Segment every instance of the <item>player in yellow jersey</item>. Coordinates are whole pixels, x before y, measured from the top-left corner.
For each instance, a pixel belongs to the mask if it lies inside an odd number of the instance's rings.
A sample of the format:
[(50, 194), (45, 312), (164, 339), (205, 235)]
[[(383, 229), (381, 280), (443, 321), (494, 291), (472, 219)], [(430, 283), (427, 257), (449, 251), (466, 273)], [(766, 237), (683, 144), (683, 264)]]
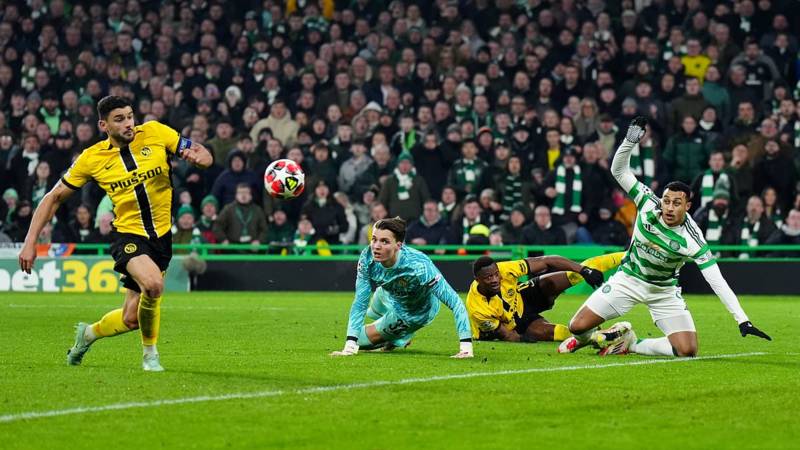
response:
[(66, 356), (69, 365), (79, 365), (94, 340), (140, 329), (143, 347), (143, 369), (147, 371), (163, 371), (156, 346), (160, 325), (160, 305), (164, 286), (163, 277), (172, 256), (171, 239), (171, 223), (172, 187), (170, 177), (170, 158), (175, 155), (198, 167), (207, 168), (213, 163), (213, 157), (206, 148), (183, 137), (173, 129), (156, 121), (135, 125), (133, 107), (129, 100), (116, 96), (108, 96), (97, 102), (98, 128), (109, 137), (83, 151), (56, 185), (43, 199), (34, 213), (19, 259), (21, 269), (29, 274), (36, 258), (35, 242), (44, 225), (52, 219), (60, 204), (89, 181), (95, 181), (109, 196), (114, 206), (114, 239), (111, 245), (111, 254), (115, 262), (115, 270), (122, 274), (123, 285), (127, 290), (123, 307), (109, 312), (94, 324), (78, 323), (75, 343)]
[[(471, 325), (473, 339), (484, 340), (499, 340), (517, 342), (562, 341), (571, 335), (568, 328), (564, 325), (551, 323), (542, 317), (541, 313), (552, 308), (557, 297), (568, 288), (584, 280), (595, 288), (603, 284), (603, 272), (618, 266), (624, 253), (620, 252), (587, 259), (581, 265), (560, 256), (532, 257), (514, 261), (496, 262), (490, 257), (482, 256), (473, 263), (474, 280), (471, 284), (466, 303)], [(525, 275), (531, 277), (528, 281), (520, 283), (519, 278)]]

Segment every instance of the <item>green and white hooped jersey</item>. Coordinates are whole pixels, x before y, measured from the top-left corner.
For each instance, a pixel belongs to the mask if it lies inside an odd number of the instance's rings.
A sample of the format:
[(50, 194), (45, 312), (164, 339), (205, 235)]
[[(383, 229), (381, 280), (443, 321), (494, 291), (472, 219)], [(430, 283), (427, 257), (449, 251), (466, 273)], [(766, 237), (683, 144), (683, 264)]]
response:
[(637, 206), (637, 216), (630, 246), (619, 268), (629, 275), (657, 286), (674, 286), (678, 284), (679, 270), (688, 261), (694, 261), (701, 270), (717, 263), (698, 226), (688, 214), (683, 224), (675, 227), (669, 227), (660, 219), (660, 199), (654, 195), (650, 189), (641, 182), (637, 182), (628, 193)]

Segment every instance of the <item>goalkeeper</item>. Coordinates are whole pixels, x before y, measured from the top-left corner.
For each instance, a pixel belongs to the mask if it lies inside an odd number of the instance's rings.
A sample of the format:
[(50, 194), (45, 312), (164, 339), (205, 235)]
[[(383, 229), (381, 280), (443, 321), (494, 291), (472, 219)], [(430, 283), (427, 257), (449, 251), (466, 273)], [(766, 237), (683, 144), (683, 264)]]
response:
[[(332, 356), (351, 356), (362, 350), (382, 349), (386, 351), (407, 346), (416, 331), (433, 321), (440, 308), (440, 301), (453, 311), (460, 345), (459, 351), (453, 358), (473, 358), (472, 341), (467, 313), (464, 304), (427, 255), (417, 250), (403, 246), (406, 229), (406, 222), (397, 217), (380, 220), (374, 223), (370, 246), (363, 251), (359, 259), (357, 269), (355, 296), (350, 312), (346, 342), (343, 350), (331, 353)], [(372, 318), (374, 322), (364, 326), (365, 317)]]

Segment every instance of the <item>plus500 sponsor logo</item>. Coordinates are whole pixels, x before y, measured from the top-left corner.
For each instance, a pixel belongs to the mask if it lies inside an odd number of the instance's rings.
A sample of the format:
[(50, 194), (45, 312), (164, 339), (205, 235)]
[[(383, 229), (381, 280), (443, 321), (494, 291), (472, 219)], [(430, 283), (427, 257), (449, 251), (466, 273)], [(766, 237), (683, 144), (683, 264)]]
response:
[(162, 174), (163, 170), (161, 166), (148, 170), (144, 172), (133, 172), (131, 177), (125, 180), (112, 182), (109, 186), (111, 192), (121, 189), (127, 188), (143, 182), (158, 175)]

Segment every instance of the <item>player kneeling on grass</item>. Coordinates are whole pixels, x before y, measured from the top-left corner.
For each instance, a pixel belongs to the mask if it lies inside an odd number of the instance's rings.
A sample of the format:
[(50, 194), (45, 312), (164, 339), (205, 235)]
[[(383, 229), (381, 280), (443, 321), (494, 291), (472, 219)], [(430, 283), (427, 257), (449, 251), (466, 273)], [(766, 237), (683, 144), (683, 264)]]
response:
[[(580, 264), (559, 256), (545, 256), (496, 263), (491, 257), (483, 256), (473, 262), (473, 280), (467, 296), (466, 306), (469, 314), (473, 340), (499, 340), (515, 342), (562, 341), (571, 335), (566, 325), (550, 323), (539, 314), (552, 308), (557, 297), (567, 289), (585, 279), (592, 287), (599, 287), (603, 282), (603, 271), (618, 267), (624, 253), (620, 252), (591, 258)], [(524, 275), (531, 277), (527, 282), (518, 283), (519, 278)]]
[[(358, 261), (355, 296), (350, 312), (346, 342), (343, 350), (331, 353), (332, 356), (349, 356), (357, 354), (358, 350), (390, 350), (407, 346), (415, 332), (433, 321), (439, 310), (441, 301), (453, 311), (460, 343), (460, 350), (453, 358), (468, 358), (473, 356), (473, 351), (468, 318), (464, 304), (427, 255), (417, 250), (403, 246), (407, 224), (400, 217), (378, 220), (374, 225), (370, 245), (362, 253)], [(375, 321), (364, 326), (365, 316), (369, 317)]]
[[(559, 347), (559, 353), (573, 352), (590, 343), (604, 347), (600, 354), (622, 354), (630, 352), (647, 355), (680, 356), (696, 356), (698, 347), (696, 329), (691, 315), (677, 285), (680, 268), (688, 261), (695, 262), (706, 280), (737, 322), (742, 336), (750, 334), (769, 340), (770, 337), (751, 324), (734, 293), (722, 276), (716, 261), (696, 223), (687, 213), (691, 205), (691, 189), (685, 184), (677, 181), (667, 184), (660, 199), (634, 177), (629, 164), (631, 153), (645, 133), (646, 119), (638, 117), (631, 122), (624, 140), (617, 150), (612, 163), (611, 171), (616, 180), (634, 201), (638, 211), (631, 243), (618, 272), (600, 289), (592, 294), (571, 320), (570, 329), (574, 336), (564, 341)], [(629, 322), (621, 322), (604, 331), (592, 331), (605, 321), (624, 315), (639, 302), (648, 306), (654, 323), (667, 337), (637, 340)]]

